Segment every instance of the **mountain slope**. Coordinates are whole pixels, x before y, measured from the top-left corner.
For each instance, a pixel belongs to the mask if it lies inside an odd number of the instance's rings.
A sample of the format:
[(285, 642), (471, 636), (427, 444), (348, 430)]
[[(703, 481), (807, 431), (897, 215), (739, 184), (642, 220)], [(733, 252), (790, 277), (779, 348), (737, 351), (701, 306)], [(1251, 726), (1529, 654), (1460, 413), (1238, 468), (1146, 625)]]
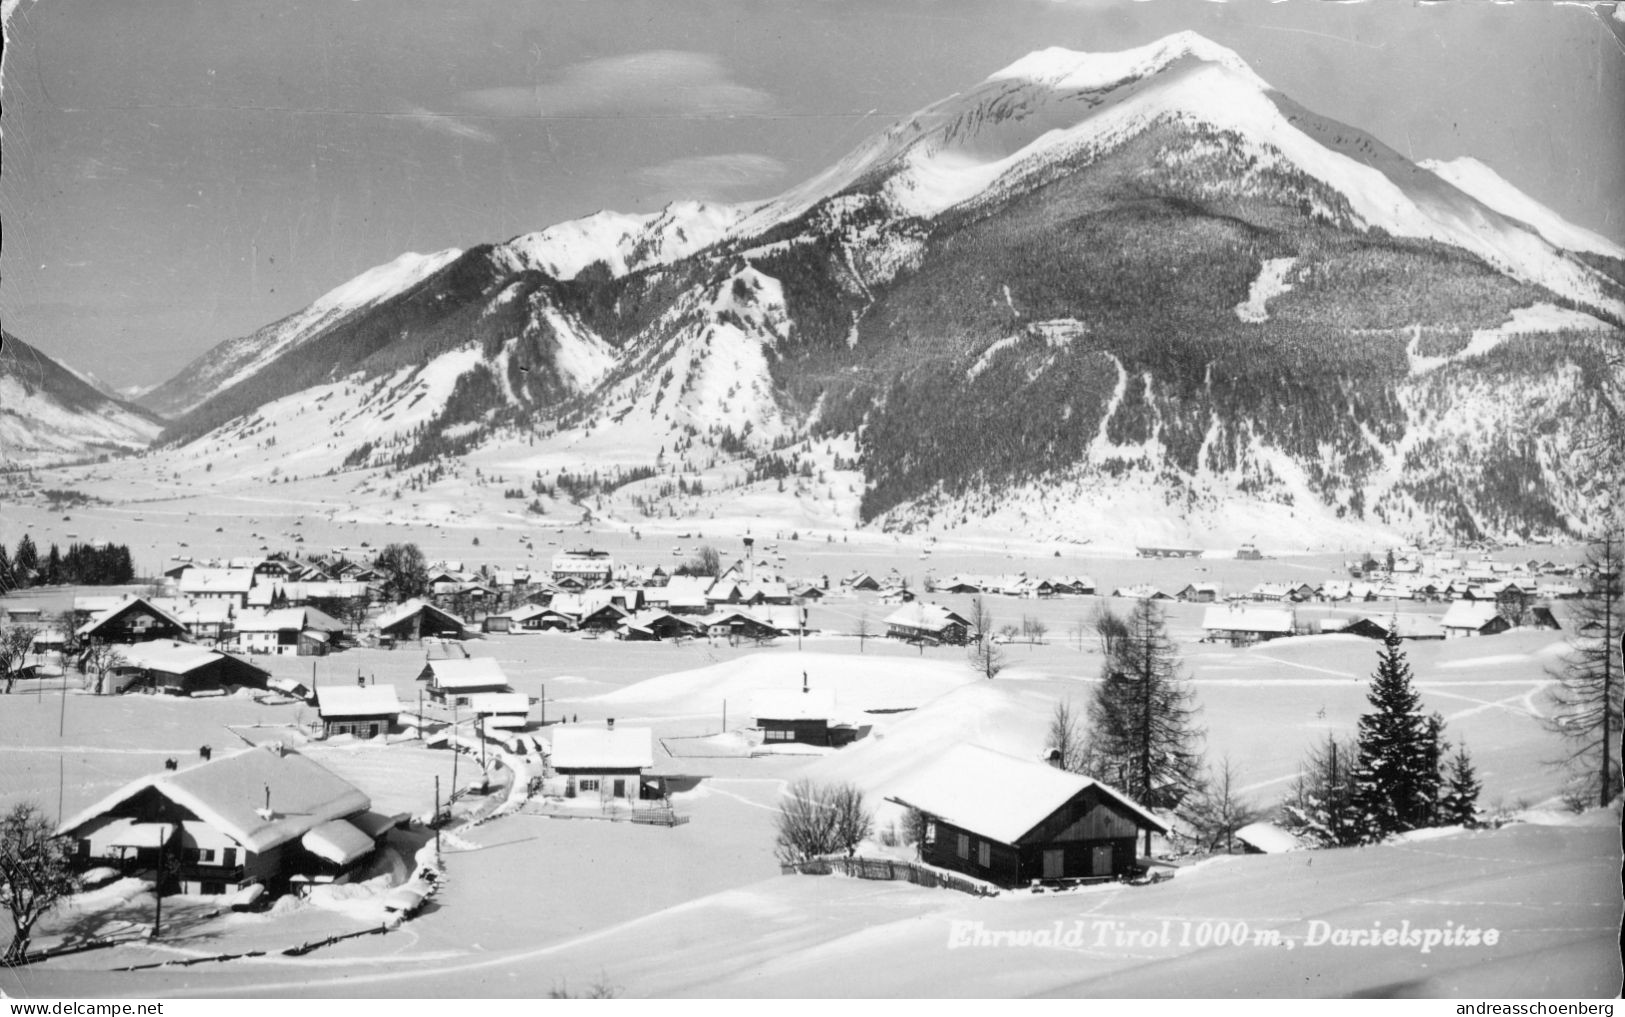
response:
[[(242, 452), (243, 471), (389, 470), (394, 491), (442, 482), (458, 458), (529, 478), (518, 492), (531, 515), (639, 520), (698, 513), (765, 513), (827, 526), (1034, 528), (1074, 538), (1246, 540), (1266, 531), (1300, 542), (1394, 532), (1464, 536), (1584, 530), (1601, 504), (1568, 452), (1623, 397), (1603, 352), (1623, 340), (1625, 263), (1500, 182), (1413, 164), (1368, 134), (1312, 113), (1263, 83), (1234, 53), (1184, 33), (1119, 55), (1040, 51), (876, 135), (830, 169), (769, 202), (724, 207), (682, 202), (652, 215), (603, 214), (379, 272), (400, 285), (360, 287), (372, 296), (297, 316), (213, 354), (222, 386), (165, 432), (185, 458)], [(327, 429), (299, 426), (312, 401), (327, 412)], [(366, 472), (356, 490), (382, 494), (383, 475)]]
[(163, 423), (150, 412), (102, 393), (78, 373), (7, 332), (0, 339), (0, 467), (40, 466), (144, 449), (159, 433)]

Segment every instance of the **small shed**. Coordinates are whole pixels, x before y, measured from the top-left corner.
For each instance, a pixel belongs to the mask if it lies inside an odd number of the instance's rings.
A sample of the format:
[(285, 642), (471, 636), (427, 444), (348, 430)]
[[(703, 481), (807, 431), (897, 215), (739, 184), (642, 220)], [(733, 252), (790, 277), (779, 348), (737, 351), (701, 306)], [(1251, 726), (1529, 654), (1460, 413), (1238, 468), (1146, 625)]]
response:
[(427, 661), (417, 679), (429, 682), (428, 691), (432, 699), (441, 702), (451, 702), (458, 706), (469, 706), (469, 697), (475, 694), (512, 691), (507, 678), (498, 662), (490, 658), (462, 658)]
[(764, 744), (798, 743), (819, 746), (837, 746), (849, 743), (857, 733), (853, 727), (839, 723), (834, 693), (827, 689), (813, 690), (804, 687), (800, 689), (767, 690), (756, 693), (751, 702), (751, 713), (755, 726), (762, 729)]

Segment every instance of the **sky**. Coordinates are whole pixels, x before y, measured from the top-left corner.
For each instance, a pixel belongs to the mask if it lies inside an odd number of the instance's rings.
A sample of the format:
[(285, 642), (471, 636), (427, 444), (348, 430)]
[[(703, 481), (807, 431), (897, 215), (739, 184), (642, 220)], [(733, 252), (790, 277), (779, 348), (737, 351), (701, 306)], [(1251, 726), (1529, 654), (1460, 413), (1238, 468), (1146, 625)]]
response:
[(117, 387), (158, 384), (208, 348), (294, 312), (355, 275), (402, 254), (496, 242), (602, 209), (647, 213), (681, 197), (734, 202), (771, 197), (812, 175), (894, 120), (976, 82), (1037, 48), (1118, 51), (1188, 28), (1236, 51), (1269, 83), (1313, 110), (1362, 128), (1414, 159), (1474, 156), (1572, 222), (1625, 242), (1625, 14), (1609, 3), (1204, 0), (401, 0), (1, 0), (7, 43), (0, 73), (0, 321), (8, 332)]

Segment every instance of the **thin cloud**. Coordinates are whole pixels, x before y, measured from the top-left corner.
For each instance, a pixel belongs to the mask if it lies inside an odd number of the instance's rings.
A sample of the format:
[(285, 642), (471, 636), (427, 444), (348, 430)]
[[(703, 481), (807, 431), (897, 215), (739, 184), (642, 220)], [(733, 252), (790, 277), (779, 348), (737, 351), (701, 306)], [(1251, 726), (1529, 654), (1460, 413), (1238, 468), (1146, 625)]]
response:
[(774, 104), (770, 93), (735, 82), (714, 55), (686, 51), (655, 50), (593, 60), (563, 67), (550, 78), (532, 85), (488, 88), (462, 93), (464, 106), (485, 114), (504, 116), (564, 116), (603, 112), (624, 115), (730, 115), (763, 111)]
[(638, 175), (643, 181), (665, 194), (696, 199), (717, 200), (739, 197), (783, 176), (786, 170), (784, 164), (769, 156), (753, 153), (732, 153), (709, 156), (681, 158), (640, 170)]
[(419, 107), (413, 106), (405, 113), (392, 115), (397, 118), (411, 120), (428, 129), (460, 138), (477, 141), (488, 144), (497, 142), (496, 135), (455, 116), (438, 113)]

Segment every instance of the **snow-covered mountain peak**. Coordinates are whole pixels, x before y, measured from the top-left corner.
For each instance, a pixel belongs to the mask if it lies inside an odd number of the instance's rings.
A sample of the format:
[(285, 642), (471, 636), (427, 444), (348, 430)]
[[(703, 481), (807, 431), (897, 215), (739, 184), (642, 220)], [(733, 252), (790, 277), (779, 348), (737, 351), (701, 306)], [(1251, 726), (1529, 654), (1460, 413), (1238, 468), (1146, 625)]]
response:
[(407, 252), (386, 263), (367, 270), (314, 301), (300, 317), (308, 319), (322, 318), (333, 312), (355, 309), (403, 291), (451, 262), (463, 253), (459, 248), (450, 248), (427, 254)]
[(676, 261), (721, 239), (749, 211), (747, 206), (718, 205), (697, 201), (678, 201), (667, 205), (661, 212), (628, 214), (604, 210), (516, 237), (497, 247), (493, 255), (497, 263), (512, 270), (536, 269), (560, 279), (570, 279), (595, 262), (603, 262), (615, 277), (644, 267)]
[(1553, 245), (1569, 250), (1595, 253), (1625, 261), (1625, 248), (1594, 232), (1570, 223), (1555, 212), (1531, 198), (1486, 165), (1470, 156), (1451, 160), (1422, 160), (1419, 165), (1501, 214), (1527, 224)]
[(1051, 47), (1031, 53), (989, 76), (987, 81), (1023, 81), (1041, 84), (1054, 89), (1103, 89), (1129, 80), (1149, 77), (1182, 60), (1189, 58), (1219, 64), (1242, 75), (1258, 88), (1269, 88), (1238, 55), (1194, 32), (1182, 31), (1142, 46), (1118, 52), (1081, 52), (1059, 47)]

